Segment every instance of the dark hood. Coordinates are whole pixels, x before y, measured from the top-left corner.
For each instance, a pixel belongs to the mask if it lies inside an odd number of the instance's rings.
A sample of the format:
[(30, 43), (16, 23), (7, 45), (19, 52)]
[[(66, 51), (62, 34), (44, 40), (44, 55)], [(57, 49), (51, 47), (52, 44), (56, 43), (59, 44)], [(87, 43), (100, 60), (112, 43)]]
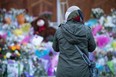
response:
[(78, 7), (76, 6), (72, 6), (68, 8), (65, 14), (65, 20), (66, 22), (70, 20), (75, 20), (79, 22), (83, 22), (84, 18), (82, 10)]
[(81, 43), (82, 41), (86, 40), (86, 29), (84, 25), (82, 23), (69, 21), (68, 23), (63, 24), (60, 26), (63, 34), (64, 38), (66, 38), (67, 41), (73, 44)]

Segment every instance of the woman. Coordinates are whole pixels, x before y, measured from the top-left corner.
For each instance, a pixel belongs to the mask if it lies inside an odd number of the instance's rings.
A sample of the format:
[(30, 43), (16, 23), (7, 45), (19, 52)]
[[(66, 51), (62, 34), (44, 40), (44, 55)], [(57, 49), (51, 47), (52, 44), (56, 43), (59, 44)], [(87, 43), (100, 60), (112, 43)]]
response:
[(58, 64), (57, 69), (56, 77), (90, 77), (90, 74), (88, 66), (83, 59), (77, 50), (74, 45), (77, 45), (81, 51), (83, 51), (87, 56), (89, 51), (90, 52), (91, 52), (95, 50), (96, 46), (91, 30), (91, 29), (86, 26), (83, 25), (83, 15), (79, 7), (75, 6), (71, 6), (73, 7), (70, 7), (67, 11), (65, 15), (66, 22), (65, 24), (61, 24), (59, 28), (57, 30), (54, 36), (53, 47), (53, 48), (56, 52), (60, 52), (59, 56), (59, 60)]

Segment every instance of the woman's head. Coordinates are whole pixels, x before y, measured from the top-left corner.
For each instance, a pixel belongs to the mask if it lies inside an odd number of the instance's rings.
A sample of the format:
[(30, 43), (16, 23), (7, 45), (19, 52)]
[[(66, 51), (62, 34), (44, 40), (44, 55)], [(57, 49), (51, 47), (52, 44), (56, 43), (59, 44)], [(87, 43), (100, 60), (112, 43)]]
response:
[(74, 20), (75, 20), (79, 22), (83, 22), (83, 14), (80, 8), (76, 6), (72, 6), (68, 8), (65, 15), (65, 20), (68, 21), (73, 19)]

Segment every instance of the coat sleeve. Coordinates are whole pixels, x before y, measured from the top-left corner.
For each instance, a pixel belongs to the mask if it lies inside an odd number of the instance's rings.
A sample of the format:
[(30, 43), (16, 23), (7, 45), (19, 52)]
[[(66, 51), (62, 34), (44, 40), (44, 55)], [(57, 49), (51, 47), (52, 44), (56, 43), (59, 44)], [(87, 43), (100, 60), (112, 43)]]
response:
[(54, 51), (59, 52), (59, 46), (57, 36), (57, 31), (54, 36), (53, 43), (52, 48), (53, 46)]
[(91, 28), (89, 28), (88, 41), (88, 48), (89, 52), (91, 52), (95, 50), (96, 46), (96, 44), (92, 33)]

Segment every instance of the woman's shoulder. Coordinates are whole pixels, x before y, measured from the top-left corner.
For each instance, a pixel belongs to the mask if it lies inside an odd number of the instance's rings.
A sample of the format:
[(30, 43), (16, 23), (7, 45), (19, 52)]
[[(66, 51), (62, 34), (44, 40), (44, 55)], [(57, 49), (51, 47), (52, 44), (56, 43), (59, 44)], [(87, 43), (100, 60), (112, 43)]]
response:
[(61, 23), (56, 30), (55, 35), (58, 37), (62, 35), (61, 28), (62, 24), (63, 25), (65, 24)]
[(84, 25), (86, 29), (91, 30), (91, 27)]
[(56, 31), (56, 34), (60, 34), (61, 32), (61, 27), (58, 27)]

